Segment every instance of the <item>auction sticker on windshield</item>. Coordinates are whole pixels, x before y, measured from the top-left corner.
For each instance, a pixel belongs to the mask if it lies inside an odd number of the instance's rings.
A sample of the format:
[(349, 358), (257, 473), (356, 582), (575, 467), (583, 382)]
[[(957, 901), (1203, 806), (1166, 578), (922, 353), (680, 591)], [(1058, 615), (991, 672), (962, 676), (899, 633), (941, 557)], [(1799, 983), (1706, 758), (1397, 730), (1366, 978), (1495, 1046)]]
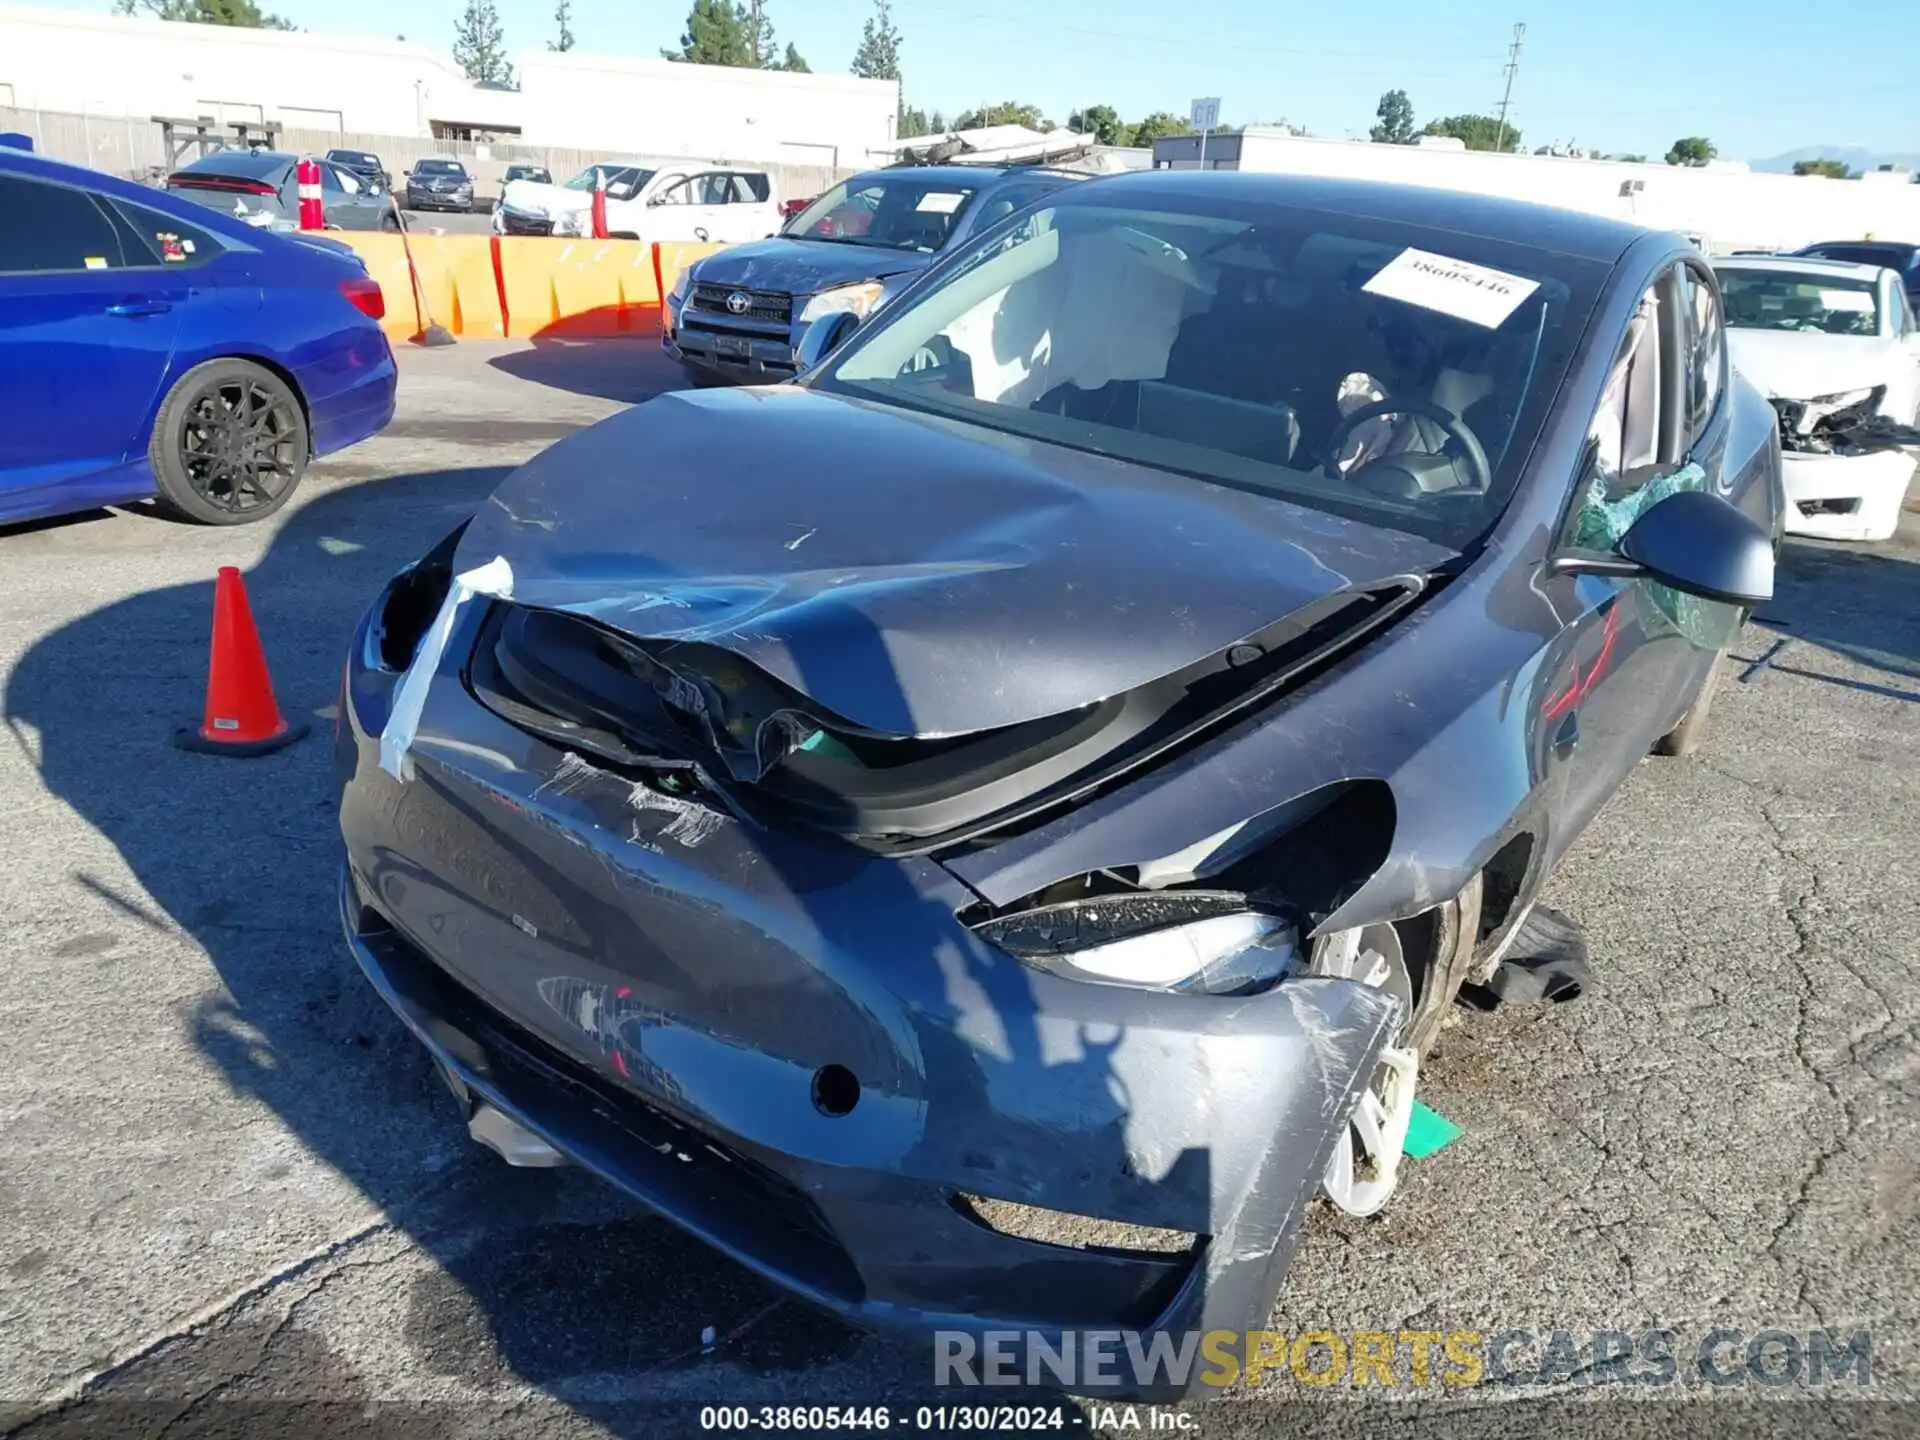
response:
[(917, 211), (941, 214), (953, 213), (965, 198), (964, 192), (927, 192), (920, 197), (916, 207)]
[(1366, 292), (1416, 305), (1492, 329), (1502, 324), (1538, 287), (1538, 282), (1486, 267), (1409, 247), (1378, 271), (1363, 287)]

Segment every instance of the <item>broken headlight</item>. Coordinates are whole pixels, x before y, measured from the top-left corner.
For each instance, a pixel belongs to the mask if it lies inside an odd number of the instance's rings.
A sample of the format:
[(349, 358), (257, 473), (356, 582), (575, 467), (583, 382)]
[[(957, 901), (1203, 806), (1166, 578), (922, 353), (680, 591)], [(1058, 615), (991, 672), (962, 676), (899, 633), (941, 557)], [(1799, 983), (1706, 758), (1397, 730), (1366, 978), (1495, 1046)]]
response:
[(975, 933), (1027, 964), (1063, 977), (1177, 993), (1243, 996), (1268, 989), (1298, 965), (1299, 943), (1296, 928), (1280, 916), (1247, 909), (1245, 896), (1230, 892), (1182, 891), (1112, 895), (1043, 906), (975, 924)]
[(419, 645), (452, 585), (452, 559), (470, 521), (464, 520), (421, 559), (399, 571), (385, 587), (374, 604), (363, 661), (368, 669), (399, 673), (409, 668)]

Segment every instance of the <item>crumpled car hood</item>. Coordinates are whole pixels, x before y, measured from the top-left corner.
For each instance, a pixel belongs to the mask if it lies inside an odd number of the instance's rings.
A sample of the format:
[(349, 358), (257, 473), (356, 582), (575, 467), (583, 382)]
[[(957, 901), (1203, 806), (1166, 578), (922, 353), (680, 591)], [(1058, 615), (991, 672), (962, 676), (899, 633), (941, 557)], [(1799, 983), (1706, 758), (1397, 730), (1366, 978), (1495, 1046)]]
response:
[(1729, 329), (1728, 334), (1729, 355), (1735, 367), (1771, 398), (1806, 400), (1889, 384), (1913, 359), (1894, 342), (1874, 337)]
[(945, 736), (1033, 721), (1125, 692), (1217, 653), (1307, 604), (1345, 589), (1432, 570), (1455, 552), (1412, 536), (1111, 459), (795, 387), (671, 393), (568, 437), (514, 473), (473, 519), (460, 545), (455, 573), (505, 559), (515, 603), (576, 613), (638, 639), (697, 641), (728, 648), (852, 724), (893, 735)]
[(695, 276), (700, 282), (795, 294), (811, 294), (832, 286), (885, 277), (923, 269), (936, 257), (918, 252), (844, 243), (775, 238), (732, 246), (698, 262)]

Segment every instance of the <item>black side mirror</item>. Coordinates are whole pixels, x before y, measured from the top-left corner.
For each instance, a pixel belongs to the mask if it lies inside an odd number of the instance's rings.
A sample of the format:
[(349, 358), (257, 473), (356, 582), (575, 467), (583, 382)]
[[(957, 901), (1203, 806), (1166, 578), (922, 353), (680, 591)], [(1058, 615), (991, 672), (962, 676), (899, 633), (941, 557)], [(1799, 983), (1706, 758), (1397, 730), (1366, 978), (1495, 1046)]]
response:
[(860, 326), (860, 319), (849, 312), (844, 311), (809, 323), (795, 349), (796, 369), (798, 374), (804, 374), (817, 366), (852, 335)]
[(1619, 542), (1620, 554), (1651, 578), (1684, 593), (1751, 609), (1772, 599), (1774, 587), (1775, 558), (1772, 540), (1765, 529), (1726, 499), (1703, 491), (1680, 491), (1656, 503), (1637, 518)]

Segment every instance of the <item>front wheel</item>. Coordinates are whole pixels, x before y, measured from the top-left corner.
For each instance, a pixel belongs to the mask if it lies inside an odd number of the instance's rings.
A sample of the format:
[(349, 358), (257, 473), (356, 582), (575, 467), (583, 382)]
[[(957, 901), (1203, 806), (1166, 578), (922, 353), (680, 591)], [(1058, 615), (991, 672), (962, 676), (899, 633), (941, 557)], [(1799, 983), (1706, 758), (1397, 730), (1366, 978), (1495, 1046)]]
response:
[(149, 445), (149, 457), (161, 503), (184, 518), (207, 525), (237, 525), (264, 518), (282, 507), (301, 480), (310, 455), (306, 420), (296, 395), (283, 380), (259, 365), (235, 358), (201, 364), (183, 375), (161, 404)]
[(1693, 755), (1703, 743), (1709, 720), (1711, 706), (1725, 667), (1728, 652), (1724, 649), (1716, 653), (1709, 671), (1689, 710), (1673, 730), (1655, 743), (1655, 753), (1661, 756), (1682, 757)]
[(1322, 1191), (1337, 1209), (1359, 1218), (1378, 1214), (1397, 1189), (1399, 1168), (1413, 1115), (1421, 1062), (1432, 1045), (1470, 967), (1480, 919), (1483, 883), (1477, 875), (1455, 899), (1410, 920), (1378, 923), (1320, 936), (1313, 945), (1309, 968), (1312, 974), (1351, 980), (1390, 995), (1399, 1004), (1404, 1023), (1379, 1056), (1375, 1073), (1356, 1105), (1330, 1159), (1322, 1181)]

